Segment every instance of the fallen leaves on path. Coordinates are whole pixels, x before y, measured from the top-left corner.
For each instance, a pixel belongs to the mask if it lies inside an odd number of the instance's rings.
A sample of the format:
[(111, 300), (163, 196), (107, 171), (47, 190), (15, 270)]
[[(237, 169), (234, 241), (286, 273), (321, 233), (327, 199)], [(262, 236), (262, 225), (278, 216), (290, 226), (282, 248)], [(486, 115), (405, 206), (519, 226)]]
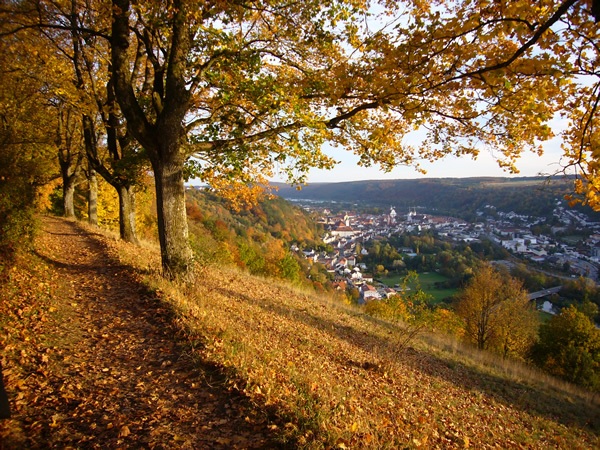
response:
[(26, 257), (10, 271), (0, 298), (1, 325), (0, 346), (5, 378), (14, 418), (0, 423), (0, 448), (175, 448), (188, 449), (273, 448), (278, 446), (265, 415), (251, 406), (247, 399), (220, 382), (218, 371), (195, 360), (178, 338), (178, 330), (173, 327), (171, 311), (137, 280), (135, 271), (119, 263), (112, 252), (110, 238), (84, 230), (76, 223), (46, 216), (43, 229), (36, 243), (36, 257)]

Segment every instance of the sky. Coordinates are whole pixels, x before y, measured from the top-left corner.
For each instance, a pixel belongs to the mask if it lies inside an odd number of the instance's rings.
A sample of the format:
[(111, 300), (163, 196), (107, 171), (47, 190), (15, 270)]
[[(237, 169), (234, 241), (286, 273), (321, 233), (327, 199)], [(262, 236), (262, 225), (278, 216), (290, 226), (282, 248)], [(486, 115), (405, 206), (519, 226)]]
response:
[[(426, 175), (416, 171), (413, 167), (399, 166), (389, 173), (384, 172), (376, 165), (365, 167), (358, 166), (358, 157), (342, 148), (325, 147), (326, 153), (341, 162), (331, 170), (311, 170), (308, 179), (308, 183), (337, 182), (367, 180), (394, 179), (441, 178), (459, 178), (492, 176), (497, 177), (532, 176), (555, 174), (561, 167), (560, 163), (563, 152), (560, 147), (561, 139), (557, 137), (543, 144), (544, 152), (542, 156), (532, 153), (524, 153), (516, 164), (520, 172), (516, 174), (511, 174), (499, 167), (491, 152), (482, 150), (476, 160), (466, 156), (459, 157), (449, 156), (432, 163), (425, 161), (421, 163), (422, 168), (426, 170)], [(276, 177), (274, 181), (285, 182), (285, 179)]]

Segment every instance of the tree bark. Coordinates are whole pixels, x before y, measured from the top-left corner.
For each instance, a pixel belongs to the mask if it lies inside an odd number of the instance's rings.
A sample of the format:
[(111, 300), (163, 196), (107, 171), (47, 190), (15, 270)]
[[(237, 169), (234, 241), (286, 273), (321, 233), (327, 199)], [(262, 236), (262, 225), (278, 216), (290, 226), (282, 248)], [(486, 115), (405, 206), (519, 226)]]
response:
[(80, 152), (74, 151), (75, 145), (74, 139), (75, 133), (73, 119), (70, 111), (60, 106), (58, 112), (58, 123), (55, 140), (58, 150), (58, 159), (63, 185), (63, 212), (65, 217), (70, 218), (75, 218), (74, 199), (74, 191), (77, 184), (79, 184), (79, 177), (81, 170), (82, 158)]
[(137, 236), (136, 229), (135, 206), (135, 196), (134, 187), (130, 185), (121, 185), (116, 187), (119, 199), (119, 216), (120, 238), (127, 242), (137, 244), (139, 243)]
[(98, 226), (98, 214), (97, 210), (98, 198), (98, 182), (97, 180), (96, 171), (92, 168), (89, 169), (88, 183), (89, 187), (88, 198), (88, 220), (91, 225)]
[[(188, 25), (185, 20), (188, 6), (185, 2), (174, 0), (174, 16), (168, 67), (166, 75), (158, 68), (154, 82), (153, 100), (161, 107), (155, 108), (156, 118), (148, 117), (138, 101), (132, 80), (128, 58), (128, 49), (130, 45), (129, 9), (130, 4), (129, 0), (113, 0), (113, 14), (111, 48), (112, 76), (116, 98), (127, 121), (128, 129), (136, 139), (148, 152), (154, 173), (156, 189), (157, 203), (158, 229), (164, 275), (170, 277), (186, 276), (191, 272), (193, 261), (193, 253), (189, 244), (183, 171), (186, 158), (182, 145), (185, 134), (184, 120), (189, 108), (190, 94), (187, 90), (184, 70), (189, 51), (190, 37)], [(160, 74), (165, 75), (164, 84)], [(151, 49), (147, 50), (152, 57)]]
[(165, 275), (170, 278), (188, 274), (191, 269), (193, 261), (193, 254), (189, 244), (189, 239), (185, 199), (185, 193), (183, 171), (183, 165), (176, 162), (158, 163), (153, 164), (156, 185), (157, 205), (158, 227), (163, 269)]
[(69, 218), (75, 218), (74, 199), (75, 183), (71, 181), (67, 176), (66, 180), (63, 176), (63, 201), (64, 217)]

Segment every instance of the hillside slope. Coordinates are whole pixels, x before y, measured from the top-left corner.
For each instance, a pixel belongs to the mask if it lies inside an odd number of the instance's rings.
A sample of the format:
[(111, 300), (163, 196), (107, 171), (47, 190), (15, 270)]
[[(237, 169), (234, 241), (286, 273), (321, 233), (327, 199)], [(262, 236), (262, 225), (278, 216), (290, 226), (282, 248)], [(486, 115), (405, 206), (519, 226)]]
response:
[(427, 336), (402, 349), (403, 329), (365, 316), (359, 311), (300, 290), (225, 267), (207, 266), (199, 269), (195, 283), (177, 286), (160, 279), (152, 269), (158, 261), (156, 249), (138, 249), (90, 232), (60, 219), (48, 218), (37, 245), (37, 256), (13, 270), (1, 303), (3, 324), (0, 345), (15, 418), (0, 424), (0, 435), (6, 448), (25, 443), (24, 447), (68, 446), (116, 448), (374, 448), (600, 448), (600, 408), (586, 396), (554, 384), (539, 382), (521, 370), (518, 377), (471, 360), (449, 341), (439, 345)]
[[(551, 213), (557, 201), (573, 191), (573, 180), (569, 178), (521, 177), (517, 178), (495, 177), (475, 177), (473, 178), (435, 178), (361, 181), (326, 183), (316, 183), (305, 186), (299, 191), (287, 185), (277, 184), (279, 195), (287, 199), (307, 199), (317, 201), (333, 201), (348, 205), (356, 204), (388, 208), (393, 205), (403, 211), (413, 207), (424, 207), (427, 212), (438, 211), (444, 214), (471, 215), (486, 205), (493, 205), (501, 211), (514, 211), (521, 214), (544, 216)], [(593, 214), (590, 208), (584, 208), (587, 213)]]

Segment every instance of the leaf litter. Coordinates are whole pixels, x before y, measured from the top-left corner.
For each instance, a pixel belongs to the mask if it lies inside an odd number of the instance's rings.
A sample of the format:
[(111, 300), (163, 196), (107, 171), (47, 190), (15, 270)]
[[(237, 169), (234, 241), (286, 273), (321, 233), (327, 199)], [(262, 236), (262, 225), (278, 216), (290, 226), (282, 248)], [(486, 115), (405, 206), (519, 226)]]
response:
[(135, 271), (119, 262), (111, 248), (110, 238), (84, 230), (76, 224), (59, 218), (45, 217), (43, 230), (37, 240), (35, 256), (26, 261), (27, 267), (17, 265), (10, 272), (0, 298), (1, 318), (0, 350), (13, 418), (0, 422), (0, 449), (43, 448), (115, 448), (186, 449), (275, 448), (279, 447), (266, 416), (244, 397), (224, 384), (215, 368), (202, 366), (187, 350), (173, 324), (171, 310), (138, 280)]
[(224, 267), (203, 267), (195, 284), (172, 284), (154, 275), (159, 264), (159, 253), (129, 246), (60, 219), (45, 218), (46, 229), (38, 241), (37, 263), (12, 271), (7, 296), (2, 299), (2, 359), (16, 418), (0, 423), (0, 437), (20, 448), (277, 448), (338, 449), (455, 448), (558, 448), (581, 449), (600, 447), (598, 403), (548, 389), (543, 383), (515, 380), (418, 341), (398, 352), (399, 328), (312, 293)]

